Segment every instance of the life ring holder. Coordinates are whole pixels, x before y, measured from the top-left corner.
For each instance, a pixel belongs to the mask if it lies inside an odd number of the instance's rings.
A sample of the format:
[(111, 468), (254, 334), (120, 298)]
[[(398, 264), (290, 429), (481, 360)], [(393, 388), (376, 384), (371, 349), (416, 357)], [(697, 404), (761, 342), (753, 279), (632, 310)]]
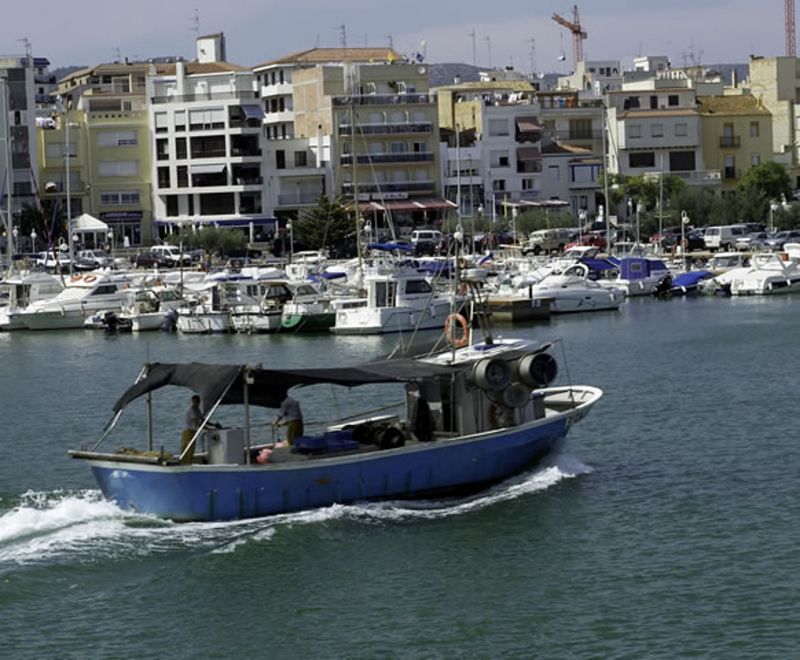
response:
[[(444, 324), (446, 337), (449, 343), (455, 348), (461, 348), (467, 345), (468, 341), (469, 331), (468, 323), (465, 317), (459, 313), (451, 313), (446, 319)], [(461, 328), (462, 332), (461, 336), (457, 337), (454, 329), (456, 324)]]
[(78, 273), (77, 273), (70, 276), (70, 282), (77, 282), (81, 280), (82, 279), (82, 275)]
[(89, 283), (96, 281), (97, 277), (94, 275), (89, 274), (85, 276), (84, 275), (83, 280), (84, 282)]

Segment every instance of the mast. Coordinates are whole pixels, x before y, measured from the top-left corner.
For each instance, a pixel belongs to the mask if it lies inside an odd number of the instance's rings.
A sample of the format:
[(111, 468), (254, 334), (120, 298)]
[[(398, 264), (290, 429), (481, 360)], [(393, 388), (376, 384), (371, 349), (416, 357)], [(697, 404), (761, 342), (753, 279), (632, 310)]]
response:
[(354, 69), (351, 69), (348, 73), (350, 92), (350, 105), (349, 109), (350, 119), (351, 141), (352, 166), (354, 207), (357, 248), (358, 268), (360, 273), (362, 267), (362, 252), (363, 250), (361, 237), (360, 206), (358, 190), (357, 171), (356, 132), (354, 107), (356, 90)]
[(7, 77), (0, 78), (0, 83), (4, 87), (3, 105), (1, 106), (3, 111), (3, 127), (5, 147), (6, 163), (5, 162), (6, 176), (5, 187), (7, 207), (6, 208), (6, 233), (7, 265), (10, 273), (12, 269), (13, 259), (13, 249), (12, 204), (12, 192), (13, 188), (11, 164), (10, 123), (9, 117), (10, 111), (10, 89)]

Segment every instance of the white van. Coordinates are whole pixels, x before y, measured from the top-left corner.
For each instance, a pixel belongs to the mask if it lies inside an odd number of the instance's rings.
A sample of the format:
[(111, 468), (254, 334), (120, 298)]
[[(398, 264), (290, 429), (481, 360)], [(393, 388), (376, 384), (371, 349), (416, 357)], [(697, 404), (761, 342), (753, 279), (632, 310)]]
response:
[(411, 243), (416, 243), (420, 241), (432, 241), (436, 243), (440, 242), (442, 239), (442, 232), (435, 230), (414, 230), (411, 235)]
[(736, 225), (716, 226), (711, 226), (706, 229), (703, 236), (707, 250), (731, 250), (735, 245), (736, 239), (748, 233), (746, 225), (742, 224), (734, 224)]
[(525, 255), (531, 252), (536, 255), (543, 253), (548, 254), (553, 250), (562, 251), (566, 245), (573, 241), (574, 230), (566, 228), (553, 228), (548, 229), (533, 231), (530, 235), (526, 246), (522, 248), (522, 254)]
[(179, 247), (170, 245), (155, 245), (150, 248), (151, 252), (165, 258), (177, 266), (183, 262), (184, 265), (190, 265), (192, 260), (190, 255), (187, 250), (182, 253)]

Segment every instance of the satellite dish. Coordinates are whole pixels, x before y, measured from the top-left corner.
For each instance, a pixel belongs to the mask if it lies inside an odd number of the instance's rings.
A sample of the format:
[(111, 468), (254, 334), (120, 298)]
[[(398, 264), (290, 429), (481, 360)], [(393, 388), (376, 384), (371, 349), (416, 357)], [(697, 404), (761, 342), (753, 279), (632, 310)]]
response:
[(426, 68), (423, 66), (419, 66), (418, 69), (418, 73), (422, 75), (424, 75), (426, 71)]
[(565, 61), (566, 59), (566, 55), (562, 53), (557, 58), (558, 61)]

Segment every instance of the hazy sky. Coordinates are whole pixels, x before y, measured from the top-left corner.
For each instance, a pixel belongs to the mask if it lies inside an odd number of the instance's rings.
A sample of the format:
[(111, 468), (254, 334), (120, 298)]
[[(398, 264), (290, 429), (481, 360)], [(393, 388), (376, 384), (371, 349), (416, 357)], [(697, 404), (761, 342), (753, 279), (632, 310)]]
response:
[[(229, 61), (249, 66), (313, 46), (340, 46), (344, 24), (348, 46), (388, 46), (390, 35), (395, 48), (404, 54), (426, 50), (429, 62), (473, 62), (473, 29), (475, 33), (477, 65), (509, 65), (528, 73), (532, 68), (532, 38), (535, 42), (535, 71), (567, 72), (572, 64), (572, 36), (549, 18), (554, 12), (570, 17), (573, 3), (542, 2), (538, 0), (447, 0), (215, 0), (145, 0), (127, 1), (73, 0), (69, 2), (1, 0), (0, 7), (0, 54), (24, 53), (22, 38), (29, 38), (35, 55), (48, 57), (55, 67), (71, 64), (95, 64), (114, 60), (117, 55), (139, 59), (162, 55), (194, 56), (194, 14), (198, 9), (200, 34), (222, 31), (226, 34)], [(637, 54), (668, 55), (676, 66), (693, 60), (711, 64), (747, 61), (749, 53), (767, 56), (784, 55), (784, 0), (675, 0), (658, 4), (640, 0), (585, 0), (579, 4), (581, 22), (589, 37), (583, 42), (587, 59), (620, 59), (626, 67)], [(563, 50), (567, 62), (557, 60)]]

